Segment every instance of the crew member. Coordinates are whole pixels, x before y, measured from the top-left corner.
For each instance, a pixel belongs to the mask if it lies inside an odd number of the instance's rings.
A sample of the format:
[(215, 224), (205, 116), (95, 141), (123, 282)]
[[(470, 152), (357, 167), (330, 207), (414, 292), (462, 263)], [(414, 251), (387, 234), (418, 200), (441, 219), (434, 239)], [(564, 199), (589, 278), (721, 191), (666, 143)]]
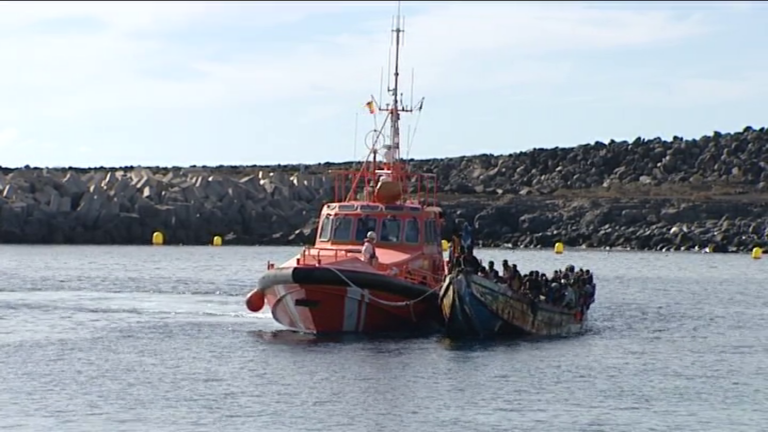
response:
[(375, 246), (374, 244), (377, 239), (376, 233), (370, 230), (367, 234), (363, 244), (362, 253), (362, 259), (366, 262), (371, 265), (375, 265), (377, 259)]

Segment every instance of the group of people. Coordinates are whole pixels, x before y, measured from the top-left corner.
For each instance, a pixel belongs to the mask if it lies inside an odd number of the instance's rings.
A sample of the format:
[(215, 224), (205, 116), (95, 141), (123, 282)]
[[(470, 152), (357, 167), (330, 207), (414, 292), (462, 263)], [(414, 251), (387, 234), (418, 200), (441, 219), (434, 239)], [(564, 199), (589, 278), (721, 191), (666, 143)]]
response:
[[(561, 270), (555, 270), (550, 277), (545, 272), (533, 271), (523, 274), (519, 271), (516, 264), (510, 264), (505, 258), (502, 262), (500, 272), (495, 266), (495, 261), (489, 261), (486, 267), (474, 254), (474, 245), (471, 226), (464, 221), (463, 227), (454, 230), (449, 249), (449, 272), (460, 269), (469, 271), (496, 283), (507, 286), (512, 291), (523, 295), (536, 302), (540, 302), (568, 309), (588, 310), (595, 299), (596, 288), (591, 270), (577, 269), (572, 264)], [(364, 241), (361, 258), (373, 266), (377, 258), (375, 244), (377, 237), (375, 232), (369, 230)]]
[(471, 240), (462, 239), (458, 229), (454, 234), (450, 247), (451, 260), (449, 270), (465, 269), (494, 282), (508, 287), (514, 292), (522, 294), (535, 301), (570, 309), (588, 310), (595, 299), (596, 288), (593, 275), (590, 270), (577, 269), (572, 265), (568, 265), (565, 269), (555, 270), (550, 277), (545, 272), (533, 271), (523, 274), (519, 271), (516, 264), (510, 264), (505, 258), (502, 262), (501, 273), (495, 266), (495, 261), (489, 261), (486, 267), (474, 254)]

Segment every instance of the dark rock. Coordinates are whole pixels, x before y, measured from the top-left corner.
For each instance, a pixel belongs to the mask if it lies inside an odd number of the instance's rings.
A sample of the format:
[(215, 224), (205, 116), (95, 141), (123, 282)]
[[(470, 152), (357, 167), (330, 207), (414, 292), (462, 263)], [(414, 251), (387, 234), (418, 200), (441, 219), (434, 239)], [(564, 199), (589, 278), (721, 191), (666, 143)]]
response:
[[(441, 191), (437, 204), (445, 208), (448, 221), (442, 234), (447, 238), (453, 226), (452, 219), (458, 217), (474, 223), (477, 240), (487, 246), (551, 247), (558, 239), (568, 246), (615, 247), (656, 250), (710, 248), (714, 251), (741, 251), (765, 244), (768, 225), (768, 130), (748, 127), (739, 133), (716, 133), (696, 139), (673, 137), (671, 141), (638, 138), (630, 142), (601, 142), (569, 148), (537, 149), (509, 155), (484, 155), (409, 161), (412, 170), (436, 174)], [(0, 169), (0, 243), (53, 243), (148, 244), (154, 231), (161, 231), (172, 244), (208, 244), (215, 235), (225, 236), (227, 244), (310, 244), (316, 235), (318, 210), (333, 197), (334, 183), (328, 169), (351, 168), (352, 163), (326, 163), (314, 165), (282, 165), (267, 167), (220, 166), (212, 167), (61, 169), (42, 168)]]

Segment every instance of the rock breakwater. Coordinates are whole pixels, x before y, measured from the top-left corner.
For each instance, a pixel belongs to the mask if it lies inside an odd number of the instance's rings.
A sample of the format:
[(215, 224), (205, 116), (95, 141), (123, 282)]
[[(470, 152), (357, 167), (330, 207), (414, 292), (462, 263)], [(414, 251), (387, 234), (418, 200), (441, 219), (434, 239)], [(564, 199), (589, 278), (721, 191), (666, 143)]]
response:
[[(440, 202), (449, 218), (458, 217), (475, 222), (478, 240), (491, 246), (548, 247), (560, 239), (568, 246), (617, 247), (654, 250), (708, 248), (717, 251), (744, 251), (757, 244), (765, 247), (768, 217), (768, 130), (747, 128), (742, 131), (686, 140), (676, 137), (670, 141), (637, 139), (632, 142), (597, 143), (570, 148), (538, 149), (506, 156), (484, 155), (442, 159), (410, 161), (412, 169), (436, 174), (442, 191)], [(0, 243), (77, 244), (149, 244), (153, 232), (161, 230), (170, 244), (208, 244), (215, 235), (224, 236), (226, 244), (302, 244), (313, 240), (317, 213), (323, 204), (332, 199), (334, 184), (327, 170), (352, 165), (327, 163), (315, 165), (286, 165), (267, 167), (236, 167), (52, 169), (41, 168), (0, 169)]]
[[(658, 138), (637, 138), (631, 141), (608, 141), (562, 148), (537, 149), (506, 155), (478, 155), (409, 161), (414, 170), (436, 174), (442, 191), (450, 194), (469, 195), (562, 195), (572, 196), (573, 192), (622, 196), (627, 193), (644, 196), (691, 195), (697, 193), (731, 194), (768, 193), (768, 129), (747, 127), (741, 131), (730, 133), (715, 132), (711, 135), (693, 139), (685, 139), (677, 136), (668, 141)], [(349, 168), (351, 162), (310, 165), (284, 165), (267, 169), (293, 172), (303, 169), (308, 173), (320, 173), (332, 168)]]
[(161, 231), (170, 244), (208, 244), (215, 235), (223, 236), (229, 244), (275, 244), (298, 243), (306, 240), (300, 228), (316, 215), (329, 191), (323, 176), (288, 175), (282, 172), (268, 173), (259, 169), (236, 177), (218, 174), (215, 169), (199, 168), (153, 170), (135, 167), (135, 169), (93, 170), (19, 169), (0, 176), (0, 242), (11, 243), (96, 244), (147, 244), (154, 231)]
[(637, 193), (664, 194), (676, 189), (691, 192), (722, 192), (737, 193), (768, 192), (768, 131), (764, 128), (758, 129), (746, 128), (742, 132), (722, 134), (717, 132), (712, 135), (690, 140), (675, 137), (670, 141), (637, 138), (633, 141), (598, 143), (568, 148), (540, 149), (504, 156), (485, 155), (441, 160), (421, 161), (423, 171), (437, 173), (444, 191), (463, 194), (472, 193), (494, 195), (516, 194), (529, 195), (551, 195), (556, 193), (600, 189), (607, 192), (631, 188)]
[(571, 247), (609, 247), (642, 250), (708, 250), (712, 252), (746, 252), (757, 246), (765, 247), (768, 243), (768, 200), (743, 200), (732, 197), (706, 200), (671, 198), (587, 198), (561, 199), (549, 197), (518, 197), (511, 200), (490, 205), (474, 200), (463, 200), (445, 205), (448, 214), (474, 222), (477, 238), (486, 246), (533, 247), (552, 247), (558, 240)]

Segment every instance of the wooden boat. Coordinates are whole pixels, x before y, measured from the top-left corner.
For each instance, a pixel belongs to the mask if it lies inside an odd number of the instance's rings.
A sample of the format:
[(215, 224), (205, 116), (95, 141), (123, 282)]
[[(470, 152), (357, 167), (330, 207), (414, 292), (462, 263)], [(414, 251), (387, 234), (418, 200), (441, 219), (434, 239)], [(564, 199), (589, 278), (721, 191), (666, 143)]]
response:
[(588, 319), (588, 310), (578, 309), (574, 310), (548, 304), (542, 301), (535, 301), (505, 285), (499, 284), (466, 270), (461, 270), (447, 276), (441, 288), (439, 300), (445, 323), (447, 335), (452, 338), (468, 337), (517, 336), (562, 336), (580, 333), (585, 329)]
[[(277, 267), (271, 264), (259, 281), (258, 287), (247, 296), (246, 307), (255, 313), (268, 305), (275, 320), (288, 328), (307, 333), (397, 333), (439, 328), (443, 325), (436, 298), (446, 270), (440, 233), (443, 223), (443, 212), (435, 206), (437, 190), (436, 175), (411, 172), (400, 158), (400, 114), (422, 111), (423, 98), (415, 108), (404, 105), (400, 99), (398, 79), (401, 33), (399, 13), (394, 32), (395, 51), (393, 85), (389, 91), (391, 102), (380, 108), (373, 99), (365, 105), (373, 115), (376, 111), (387, 114), (380, 130), (374, 128), (367, 136), (371, 137), (368, 155), (359, 170), (335, 171), (335, 200), (322, 208), (315, 245), (305, 247), (297, 256)], [(362, 260), (362, 246), (369, 232), (377, 233), (376, 262)]]

